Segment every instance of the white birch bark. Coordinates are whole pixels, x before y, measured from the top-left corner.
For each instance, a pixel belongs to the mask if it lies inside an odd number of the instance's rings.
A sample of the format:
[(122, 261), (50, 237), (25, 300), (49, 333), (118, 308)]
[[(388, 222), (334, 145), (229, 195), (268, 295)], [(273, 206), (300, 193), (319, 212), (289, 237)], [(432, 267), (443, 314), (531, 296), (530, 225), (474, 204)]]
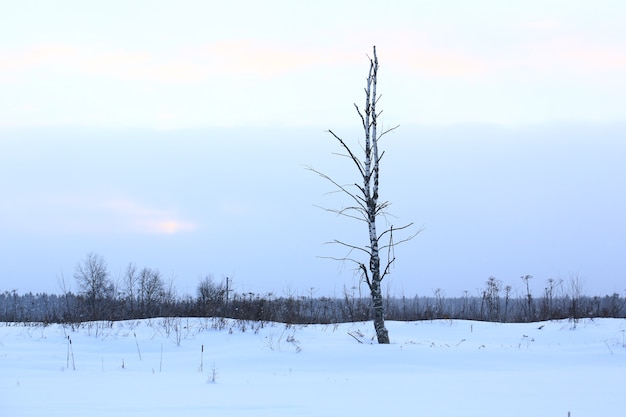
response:
[[(311, 168), (310, 169), (329, 181), (353, 200), (355, 204), (338, 210), (332, 209), (328, 210), (340, 215), (367, 222), (369, 234), (369, 244), (365, 247), (346, 243), (337, 240), (333, 242), (347, 247), (351, 251), (355, 250), (366, 254), (369, 258), (369, 265), (353, 258), (331, 258), (343, 261), (347, 260), (356, 263), (364, 276), (364, 280), (369, 287), (373, 306), (373, 320), (378, 342), (382, 344), (389, 344), (389, 335), (384, 323), (385, 315), (381, 283), (395, 259), (393, 255), (393, 248), (396, 243), (401, 243), (411, 239), (421, 230), (405, 239), (394, 243), (392, 232), (408, 228), (412, 223), (396, 229), (392, 226), (378, 234), (376, 221), (390, 203), (379, 201), (379, 163), (384, 152), (379, 155), (378, 140), (385, 134), (397, 127), (378, 133), (376, 106), (378, 98), (376, 94), (378, 65), (377, 53), (374, 46), (365, 91), (365, 106), (362, 112), (355, 103), (355, 107), (361, 119), (364, 132), (364, 160), (360, 160), (343, 140), (333, 132), (329, 131), (338, 141), (347, 154), (346, 156), (354, 162), (363, 180), (362, 186), (353, 184), (361, 193), (350, 191), (350, 186), (341, 185), (328, 176)], [(382, 248), (387, 251), (386, 265), (381, 269), (381, 261), (380, 252)], [(381, 247), (378, 243), (383, 236), (390, 240)]]

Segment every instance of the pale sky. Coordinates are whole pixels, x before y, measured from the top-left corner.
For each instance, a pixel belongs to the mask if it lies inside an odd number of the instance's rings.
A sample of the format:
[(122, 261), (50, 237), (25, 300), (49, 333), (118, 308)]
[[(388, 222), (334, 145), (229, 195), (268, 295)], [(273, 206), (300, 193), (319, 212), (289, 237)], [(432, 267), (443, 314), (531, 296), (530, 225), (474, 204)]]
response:
[(578, 274), (592, 293), (623, 293), (626, 288), (624, 200), (626, 112), (626, 3), (619, 1), (569, 1), (390, 1), (386, 2), (202, 1), (22, 1), (3, 6), (0, 21), (0, 180), (3, 196), (0, 208), (0, 290), (58, 291), (57, 278), (61, 273), (70, 281), (75, 263), (92, 250), (106, 258), (115, 276), (130, 261), (176, 276), (179, 290), (193, 294), (200, 275), (233, 276), (243, 292), (305, 292), (314, 286), (320, 294), (337, 294), (357, 282), (348, 265), (338, 265), (317, 256), (341, 255), (341, 249), (322, 244), (337, 237), (357, 241), (367, 235), (312, 206), (343, 203), (324, 195), (331, 187), (304, 169), (307, 164), (354, 182), (350, 169), (331, 153), (337, 149), (326, 129), (358, 139), (359, 125), (352, 102), (361, 105), (371, 46), (376, 45), (380, 62), (379, 85), (384, 126), (401, 125), (387, 140), (386, 190), (398, 223), (414, 222), (426, 230), (398, 251), (398, 264), (389, 283), (394, 291), (429, 296), (436, 287), (455, 297), (465, 290), (475, 293), (491, 275), (517, 287), (520, 275), (534, 274), (539, 292), (547, 278), (565, 279)]
[(390, 1), (386, 2), (340, 1), (325, 2), (261, 1), (212, 2), (208, 1), (25, 1), (3, 6), (0, 22), (0, 84), (2, 88), (0, 126), (73, 126), (175, 128), (214, 126), (333, 126), (351, 123), (353, 114), (349, 104), (356, 100), (363, 84), (365, 59), (374, 44), (378, 46), (386, 112), (401, 124), (445, 124), (463, 122), (514, 124), (571, 120), (601, 122), (624, 120), (626, 110), (621, 100), (626, 91), (626, 28), (623, 23), (626, 7), (623, 1)]

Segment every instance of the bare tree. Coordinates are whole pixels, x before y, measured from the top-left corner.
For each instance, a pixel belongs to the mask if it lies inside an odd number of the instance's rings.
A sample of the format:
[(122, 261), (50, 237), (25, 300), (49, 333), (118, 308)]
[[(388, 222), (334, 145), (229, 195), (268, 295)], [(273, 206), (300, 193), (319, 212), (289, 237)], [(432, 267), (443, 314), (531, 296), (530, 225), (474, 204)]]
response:
[(532, 321), (534, 316), (533, 299), (532, 293), (530, 287), (529, 282), (533, 277), (530, 275), (521, 276), (521, 278), (525, 283), (526, 294), (525, 297), (526, 301), (525, 306), (525, 318), (526, 322)]
[[(369, 244), (362, 246), (335, 240), (333, 242), (348, 248), (348, 255), (343, 258), (331, 258), (338, 260), (355, 262), (369, 288), (373, 306), (373, 319), (378, 342), (382, 344), (389, 344), (389, 335), (384, 323), (385, 311), (381, 286), (381, 282), (388, 273), (395, 260), (394, 245), (411, 239), (421, 230), (399, 241), (394, 242), (394, 232), (410, 228), (412, 223), (396, 228), (391, 225), (380, 233), (377, 229), (377, 219), (387, 214), (386, 210), (390, 204), (388, 201), (379, 202), (379, 165), (385, 151), (379, 153), (379, 140), (386, 134), (396, 129), (398, 126), (378, 132), (378, 118), (380, 114), (375, 110), (379, 97), (376, 91), (378, 70), (379, 66), (375, 47), (374, 45), (365, 91), (365, 105), (362, 111), (355, 103), (354, 105), (361, 120), (364, 133), (363, 143), (360, 148), (363, 153), (362, 161), (343, 139), (330, 130), (328, 131), (339, 143), (344, 153), (339, 155), (346, 157), (354, 163), (362, 180), (362, 185), (357, 184), (343, 185), (323, 173), (312, 168), (308, 168), (332, 183), (340, 193), (345, 193), (354, 203), (341, 209), (325, 209), (339, 215), (365, 222), (368, 228)], [(352, 252), (364, 254), (369, 259), (367, 263), (351, 256)], [(381, 267), (381, 252), (387, 256)]]
[(155, 311), (158, 307), (165, 294), (165, 289), (163, 280), (160, 271), (145, 267), (139, 271), (138, 278), (138, 300), (141, 313), (143, 317), (152, 316), (159, 313)]
[(574, 323), (575, 326), (581, 317), (581, 314), (583, 310), (581, 305), (582, 303), (582, 282), (578, 274), (570, 274), (570, 280), (569, 284), (571, 293), (571, 301), (570, 316)]
[(80, 289), (82, 295), (86, 297), (90, 311), (91, 319), (99, 319), (106, 301), (114, 296), (114, 290), (113, 285), (109, 277), (106, 261), (99, 255), (91, 252), (86, 255), (84, 260), (76, 265), (74, 276)]
[(134, 263), (130, 262), (127, 267), (123, 277), (124, 289), (124, 294), (127, 304), (128, 311), (133, 318), (136, 310), (136, 299), (138, 290), (137, 287), (139, 278), (137, 274), (137, 268)]
[(211, 316), (219, 313), (223, 305), (227, 295), (227, 289), (220, 283), (215, 283), (212, 275), (208, 275), (199, 281), (197, 289), (198, 296), (197, 301), (203, 315), (207, 316)]

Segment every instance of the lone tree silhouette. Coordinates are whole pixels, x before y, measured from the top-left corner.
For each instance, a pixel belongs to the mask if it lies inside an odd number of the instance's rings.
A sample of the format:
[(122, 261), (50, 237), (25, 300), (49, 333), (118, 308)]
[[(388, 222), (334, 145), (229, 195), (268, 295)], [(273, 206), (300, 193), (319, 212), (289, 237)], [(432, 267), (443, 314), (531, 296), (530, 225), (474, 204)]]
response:
[[(410, 228), (413, 223), (398, 227), (391, 225), (381, 232), (377, 231), (377, 219), (387, 214), (386, 210), (390, 204), (388, 201), (379, 202), (380, 163), (385, 151), (379, 152), (379, 140), (386, 134), (396, 129), (398, 126), (378, 132), (377, 120), (380, 114), (375, 108), (379, 98), (376, 91), (379, 65), (375, 47), (374, 45), (365, 90), (365, 107), (361, 110), (355, 103), (354, 105), (362, 123), (364, 136), (361, 148), (363, 160), (359, 159), (356, 152), (339, 136), (331, 130), (328, 131), (339, 143), (343, 151), (340, 155), (346, 157), (355, 164), (363, 184), (358, 183), (343, 185), (324, 173), (309, 167), (309, 169), (332, 183), (338, 191), (347, 195), (352, 202), (349, 206), (339, 209), (324, 209), (339, 215), (365, 222), (368, 229), (369, 243), (365, 245), (356, 245), (335, 239), (333, 242), (349, 249), (348, 256), (341, 258), (330, 258), (337, 260), (354, 262), (369, 287), (372, 301), (374, 326), (379, 344), (389, 344), (389, 335), (384, 323), (385, 313), (381, 284), (395, 260), (394, 245), (408, 241), (416, 236), (422, 229), (394, 243), (394, 232)], [(367, 262), (352, 256), (352, 252), (364, 254), (368, 258)], [(381, 267), (381, 251), (385, 257)]]

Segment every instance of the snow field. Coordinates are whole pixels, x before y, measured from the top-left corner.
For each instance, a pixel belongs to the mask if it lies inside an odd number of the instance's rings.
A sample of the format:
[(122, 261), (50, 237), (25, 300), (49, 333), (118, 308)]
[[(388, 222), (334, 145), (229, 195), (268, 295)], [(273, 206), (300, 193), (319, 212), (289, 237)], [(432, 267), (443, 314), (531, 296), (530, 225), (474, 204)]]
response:
[(624, 398), (626, 377), (626, 319), (615, 319), (509, 324), (448, 320), (413, 322), (387, 322), (392, 345), (376, 345), (372, 323), (350, 323), (335, 325), (286, 326), (278, 323), (239, 322), (233, 320), (196, 318), (156, 319), (107, 323), (87, 323), (77, 327), (0, 324), (0, 416), (273, 416), (421, 415), (426, 416), (555, 416), (588, 417), (626, 415)]

